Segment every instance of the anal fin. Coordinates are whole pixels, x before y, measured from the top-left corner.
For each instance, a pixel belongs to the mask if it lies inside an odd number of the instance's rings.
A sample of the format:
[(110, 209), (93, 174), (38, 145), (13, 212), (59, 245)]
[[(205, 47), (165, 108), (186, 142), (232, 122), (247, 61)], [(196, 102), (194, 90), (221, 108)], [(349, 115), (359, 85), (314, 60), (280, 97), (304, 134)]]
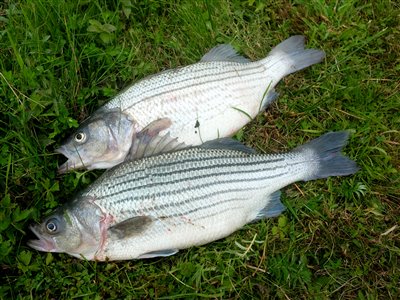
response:
[(268, 91), (267, 92), (262, 100), (261, 110), (265, 110), (268, 105), (269, 105), (275, 100), (279, 97), (279, 93), (278, 93), (273, 89), (272, 89)]
[(275, 217), (279, 215), (286, 209), (285, 207), (280, 200), (281, 193), (279, 190), (267, 196), (268, 198), (267, 205), (260, 211), (259, 212), (253, 222), (257, 221), (261, 219), (270, 218)]

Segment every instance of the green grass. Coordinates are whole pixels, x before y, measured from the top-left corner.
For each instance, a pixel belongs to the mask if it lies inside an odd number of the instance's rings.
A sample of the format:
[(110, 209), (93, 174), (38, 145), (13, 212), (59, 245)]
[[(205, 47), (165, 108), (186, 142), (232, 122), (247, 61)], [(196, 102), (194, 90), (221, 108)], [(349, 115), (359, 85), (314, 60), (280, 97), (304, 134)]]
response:
[[(0, 3), (0, 141), (0, 259), (1, 275), (0, 298), (82, 299), (193, 298), (216, 298), (355, 299), (395, 299), (399, 297), (400, 267), (400, 172), (400, 45), (400, 6), (393, 1), (319, 1), (276, 1), (268, 6), (257, 0), (183, 1), (111, 1), (7, 0)], [(263, 58), (273, 46), (293, 34), (305, 34), (309, 46), (326, 50), (325, 62), (285, 78), (277, 87), (280, 97), (269, 109), (237, 134), (237, 138), (261, 152), (284, 151), (329, 131), (351, 129), (353, 133), (345, 152), (357, 161), (362, 170), (353, 176), (292, 185), (284, 190), (283, 199), (288, 210), (278, 218), (249, 225), (225, 239), (200, 247), (194, 247), (167, 258), (109, 263), (84, 262), (62, 254), (39, 253), (26, 246), (30, 235), (28, 225), (39, 220), (94, 180), (101, 172), (78, 172), (60, 176), (55, 172), (62, 158), (52, 152), (77, 125), (99, 106), (134, 81), (161, 70), (196, 62), (209, 49), (219, 43), (230, 43), (251, 59)]]

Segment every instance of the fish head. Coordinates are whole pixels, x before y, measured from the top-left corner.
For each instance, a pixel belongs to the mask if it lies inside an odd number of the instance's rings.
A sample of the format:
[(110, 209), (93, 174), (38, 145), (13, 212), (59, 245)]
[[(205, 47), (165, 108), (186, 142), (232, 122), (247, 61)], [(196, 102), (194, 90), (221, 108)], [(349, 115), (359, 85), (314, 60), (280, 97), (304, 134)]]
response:
[(84, 257), (88, 259), (92, 259), (98, 251), (101, 245), (100, 224), (101, 217), (99, 212), (81, 205), (71, 210), (63, 208), (56, 210), (53, 214), (46, 218), (39, 224), (30, 225), (30, 229), (38, 239), (28, 241), (28, 246), (39, 251), (61, 253), (66, 253), (79, 258)]
[(122, 162), (129, 152), (135, 132), (134, 121), (126, 114), (120, 111), (120, 109), (110, 110), (103, 109), (97, 112), (86, 120), (80, 126), (67, 140), (62, 146), (54, 151), (62, 154), (69, 159), (59, 167), (59, 173), (65, 173), (71, 170), (80, 169), (105, 169), (110, 168)]
[(81, 235), (75, 223), (71, 221), (67, 222), (67, 218), (71, 220), (70, 216), (66, 218), (66, 214), (56, 213), (45, 219), (41, 224), (30, 226), (31, 231), (35, 234), (38, 239), (29, 241), (27, 245), (39, 251), (48, 252), (68, 253), (73, 252), (82, 244)]

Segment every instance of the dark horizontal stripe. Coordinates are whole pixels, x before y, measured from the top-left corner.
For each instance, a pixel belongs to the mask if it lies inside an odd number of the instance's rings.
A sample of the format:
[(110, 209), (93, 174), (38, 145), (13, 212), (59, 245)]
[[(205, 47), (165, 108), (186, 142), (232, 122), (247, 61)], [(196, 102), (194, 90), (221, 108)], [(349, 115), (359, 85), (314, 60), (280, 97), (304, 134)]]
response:
[[(154, 74), (148, 76), (136, 82), (136, 84), (151, 85), (155, 83), (150, 81), (159, 82), (158, 78), (163, 75), (169, 75), (174, 74), (173, 79), (185, 78), (178, 81), (172, 81), (168, 83), (161, 85), (157, 85), (156, 91), (167, 87), (172, 84), (177, 84), (188, 81), (193, 80), (197, 80), (205, 77), (225, 75), (227, 74), (234, 73), (238, 74), (238, 70), (234, 67), (236, 66), (240, 67), (242, 71), (251, 71), (257, 69), (263, 69), (265, 72), (265, 67), (261, 64), (250, 67), (248, 64), (246, 68), (242, 67), (247, 65), (243, 64), (238, 64), (236, 65), (232, 64), (228, 67), (232, 67), (232, 69), (221, 72), (221, 68), (220, 65), (210, 63), (205, 64), (195, 64), (167, 70)], [(181, 73), (177, 76), (176, 74), (178, 70)], [(204, 68), (200, 68), (197, 66), (205, 66)], [(224, 68), (227, 68), (225, 65)]]
[[(143, 165), (143, 168), (139, 169), (136, 161), (129, 164), (125, 164), (124, 167), (119, 170), (121, 174), (115, 174), (115, 173), (111, 175), (113, 178), (118, 179), (131, 176), (133, 174), (142, 172), (150, 167), (150, 168), (155, 169), (160, 169), (177, 165), (181, 166), (186, 165), (193, 163), (203, 162), (204, 163), (211, 162), (222, 159), (237, 159), (253, 157), (256, 158), (260, 158), (260, 162), (266, 162), (265, 157), (266, 159), (267, 155), (259, 154), (247, 154), (238, 150), (227, 150), (223, 153), (224, 150), (215, 149), (215, 152), (211, 153), (212, 150), (207, 150), (207, 154), (211, 154), (214, 156), (207, 156), (205, 157), (198, 154), (206, 153), (202, 151), (198, 151), (184, 150), (187, 154), (196, 155), (196, 157), (183, 158), (178, 156), (174, 153), (172, 154), (170, 153), (162, 154), (166, 160), (163, 162), (157, 157), (143, 158), (149, 161), (147, 164)], [(282, 157), (280, 158), (272, 159), (267, 161), (272, 163), (281, 161), (286, 158)], [(121, 173), (121, 171), (128, 168), (132, 168), (134, 170)], [(188, 168), (181, 168), (179, 172), (185, 172)], [(219, 151), (222, 155), (217, 155)], [(155, 158), (159, 161), (154, 162)], [(152, 164), (152, 159), (155, 164), (157, 165)], [(213, 164), (208, 165), (213, 167)], [(138, 180), (142, 177), (137, 177)], [(164, 175), (165, 173), (159, 173)], [(148, 173), (146, 177), (149, 175)]]
[(196, 218), (192, 220), (193, 222), (198, 221), (209, 218), (211, 218), (217, 215), (220, 215), (228, 211), (233, 210), (241, 209), (243, 207), (237, 206), (233, 206), (235, 207), (230, 207), (226, 209), (204, 216), (200, 217), (201, 218)]
[[(261, 165), (265, 165), (265, 162), (261, 161), (248, 162), (240, 163), (225, 163), (209, 165), (205, 165), (198, 167), (191, 167), (167, 172), (153, 173), (151, 175), (147, 174), (143, 176), (137, 177), (132, 178), (128, 180), (122, 181), (118, 183), (110, 183), (111, 186), (116, 187), (123, 185), (129, 184), (132, 182), (138, 182), (149, 177), (150, 176), (156, 180), (163, 177), (175, 175), (181, 173), (186, 173), (200, 171), (208, 169), (211, 173), (206, 175), (208, 176), (215, 175), (210, 171), (212, 171), (218, 168), (248, 167)], [(278, 168), (286, 167), (286, 165), (282, 166), (276, 166), (272, 168), (265, 168), (261, 169), (267, 171), (272, 171)], [(276, 159), (267, 163), (274, 163), (285, 160), (281, 158)], [(254, 170), (246, 170), (239, 173), (251, 172)], [(129, 178), (132, 173), (128, 173), (125, 177)], [(192, 177), (182, 177), (181, 180), (188, 178), (190, 179)], [(157, 182), (153, 183), (157, 185)]]
[[(127, 106), (124, 110), (128, 109), (144, 101), (153, 99), (154, 98), (156, 99), (161, 96), (168, 93), (181, 91), (182, 90), (189, 89), (193, 87), (198, 86), (205, 85), (214, 82), (222, 83), (221, 82), (229, 80), (243, 76), (252, 76), (250, 75), (260, 74), (264, 72), (264, 67), (261, 71), (253, 72), (247, 74), (241, 75), (238, 74), (237, 71), (233, 70), (228, 71), (210, 75), (208, 74), (199, 76), (195, 76), (190, 78), (179, 81), (169, 83), (160, 87), (156, 91), (160, 90), (165, 87), (177, 85), (183, 82), (187, 82), (189, 81), (217, 75), (222, 75), (232, 73), (236, 74), (233, 76), (223, 78), (213, 79), (208, 80), (197, 83), (192, 83), (192, 84), (177, 88), (153, 94), (150, 96), (145, 97), (129, 106)], [(255, 67), (247, 69), (246, 71), (260, 68), (260, 66)]]
[(193, 213), (202, 211), (203, 210), (211, 209), (217, 206), (225, 204), (231, 202), (240, 201), (244, 201), (247, 199), (245, 198), (235, 198), (231, 199), (228, 199), (215, 203), (208, 205), (206, 205), (191, 209), (183, 212), (177, 213), (170, 215), (165, 216), (168, 218), (170, 218), (182, 216), (186, 216)]
[[(174, 208), (178, 208), (188, 204), (194, 205), (196, 202), (201, 201), (205, 198), (208, 198), (216, 196), (221, 196), (225, 194), (241, 192), (248, 192), (256, 190), (263, 189), (263, 188), (237, 188), (220, 190), (209, 193), (205, 195), (201, 195), (196, 197), (192, 197), (185, 199), (181, 201), (173, 202), (167, 202), (162, 204), (149, 207), (141, 207), (141, 214), (145, 214), (158, 211), (162, 213), (162, 211), (167, 209)], [(136, 202), (140, 202), (140, 198), (129, 197), (121, 200), (116, 203), (122, 204), (129, 201)], [(131, 213), (135, 214), (138, 212), (133, 208), (125, 210), (124, 209), (120, 210), (120, 213)]]
[(203, 200), (204, 198), (208, 198), (216, 196), (220, 196), (226, 194), (232, 193), (252, 191), (257, 190), (262, 188), (242, 188), (240, 189), (227, 189), (216, 191), (212, 193), (208, 193), (207, 195), (203, 195), (180, 201), (175, 202), (171, 202), (147, 208), (143, 208), (148, 212), (158, 211), (161, 210), (166, 209), (170, 207), (180, 207), (184, 205), (189, 203), (193, 205), (197, 202)]
[[(234, 171), (231, 169), (222, 172), (202, 175), (189, 176), (184, 178), (181, 178), (167, 182), (157, 182), (146, 184), (139, 186), (128, 188), (122, 191), (118, 191), (98, 198), (99, 199), (103, 199), (107, 197), (112, 197), (119, 194), (135, 190), (139, 192), (146, 189), (150, 190), (156, 186), (160, 188), (163, 186), (173, 185), (177, 185), (182, 184), (188, 181), (193, 181), (200, 180), (204, 178), (208, 178), (212, 176), (214, 177), (223, 175), (227, 175), (248, 174), (249, 176), (256, 173), (271, 171), (277, 167), (272, 168), (266, 168), (254, 170), (245, 170), (241, 171), (241, 170)], [(133, 178), (129, 181), (125, 181), (121, 184), (126, 184), (130, 182), (138, 181), (138, 178)], [(174, 173), (179, 173), (182, 171), (178, 171)], [(211, 168), (210, 166), (203, 169)], [(162, 175), (158, 177), (165, 176), (166, 175)], [(248, 164), (242, 164), (247, 166)], [(111, 185), (115, 186), (116, 184)], [(237, 166), (237, 164), (234, 165)], [(282, 166), (285, 167), (287, 166)]]
[[(189, 154), (197, 155), (194, 159), (194, 157), (184, 158), (177, 156), (176, 153), (164, 153), (159, 156), (143, 158), (143, 160), (152, 161), (157, 160), (163, 156), (166, 160), (166, 162), (155, 162), (158, 164), (150, 166), (152, 168), (160, 168), (173, 166), (179, 164), (183, 164), (200, 162), (204, 162), (213, 161), (218, 159), (222, 159), (241, 158), (246, 156), (239, 155), (245, 152), (238, 151), (232, 150), (233, 151), (228, 153), (230, 153), (239, 154), (237, 155), (228, 156), (227, 153), (221, 153), (221, 156), (217, 156), (213, 152), (213, 156), (203, 157), (198, 157), (198, 155), (205, 152), (201, 151), (195, 151), (188, 149), (184, 150), (179, 151), (181, 152), (185, 152)], [(113, 175), (114, 178), (121, 178), (135, 173), (142, 172), (147, 169), (148, 169), (148, 165), (141, 169), (137, 169), (132, 171), (126, 172), (120, 175)], [(130, 167), (128, 166), (133, 166), (134, 169), (138, 167), (137, 165), (137, 161), (135, 161), (124, 165), (125, 168), (120, 168), (123, 170)], [(186, 169), (181, 169), (182, 173)], [(219, 151), (216, 148), (215, 151)], [(175, 159), (172, 162), (171, 159)], [(175, 158), (172, 156), (176, 156)], [(208, 150), (210, 152), (212, 151)]]
[[(217, 185), (232, 184), (230, 185), (245, 182), (249, 182), (248, 178), (243, 179), (229, 180), (224, 180), (220, 181), (207, 183), (208, 184), (202, 183), (198, 184), (189, 188), (183, 190), (182, 187), (177, 187), (180, 189), (176, 189), (162, 192), (163, 197), (174, 195), (178, 196), (181, 192), (192, 192), (201, 188), (206, 188), (211, 187)], [(286, 172), (282, 172), (271, 176), (267, 176), (259, 178), (254, 178), (250, 180), (253, 182), (262, 181), (279, 177), (288, 173)], [(116, 201), (107, 200), (105, 204), (115, 205), (116, 205), (127, 200), (124, 199)], [(160, 194), (158, 191), (157, 193), (153, 193), (143, 196), (148, 199), (155, 198)], [(98, 197), (98, 199), (110, 198), (109, 194), (108, 196)], [(135, 201), (139, 201), (140, 197), (136, 197)], [(129, 189), (123, 192), (129, 191), (136, 190), (134, 189)], [(262, 170), (258, 171), (262, 173)]]

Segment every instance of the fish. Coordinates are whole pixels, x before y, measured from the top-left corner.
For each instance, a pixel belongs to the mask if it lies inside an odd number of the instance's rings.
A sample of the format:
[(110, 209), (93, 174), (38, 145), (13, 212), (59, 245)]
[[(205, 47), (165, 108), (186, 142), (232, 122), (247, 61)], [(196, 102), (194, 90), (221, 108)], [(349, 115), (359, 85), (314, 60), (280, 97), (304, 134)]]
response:
[(271, 50), (267, 57), (253, 62), (237, 53), (233, 47), (227, 44), (218, 45), (205, 54), (199, 62), (186, 66), (168, 70), (146, 77), (127, 88), (97, 110), (87, 119), (78, 128), (55, 152), (63, 154), (68, 160), (59, 167), (59, 174), (78, 169), (108, 169), (126, 160), (130, 160), (199, 145), (208, 141), (232, 136), (241, 128), (253, 119), (259, 112), (264, 110), (278, 95), (275, 89), (276, 84), (285, 76), (322, 61), (325, 56), (324, 51), (313, 49), (305, 49), (305, 38), (301, 36), (291, 36)]
[(28, 242), (29, 246), (40, 251), (65, 253), (81, 259), (100, 261), (128, 260), (170, 256), (182, 249), (205, 244), (221, 239), (240, 229), (246, 224), (280, 215), (286, 209), (280, 200), (281, 189), (294, 182), (314, 180), (331, 176), (343, 176), (355, 173), (358, 169), (356, 162), (341, 154), (341, 150), (348, 141), (349, 131), (340, 131), (327, 133), (286, 153), (276, 154), (259, 154), (237, 141), (228, 138), (207, 142), (199, 146), (186, 148), (171, 152), (125, 162), (104, 172), (94, 183), (68, 203), (58, 209), (41, 223), (29, 226), (37, 238)]

